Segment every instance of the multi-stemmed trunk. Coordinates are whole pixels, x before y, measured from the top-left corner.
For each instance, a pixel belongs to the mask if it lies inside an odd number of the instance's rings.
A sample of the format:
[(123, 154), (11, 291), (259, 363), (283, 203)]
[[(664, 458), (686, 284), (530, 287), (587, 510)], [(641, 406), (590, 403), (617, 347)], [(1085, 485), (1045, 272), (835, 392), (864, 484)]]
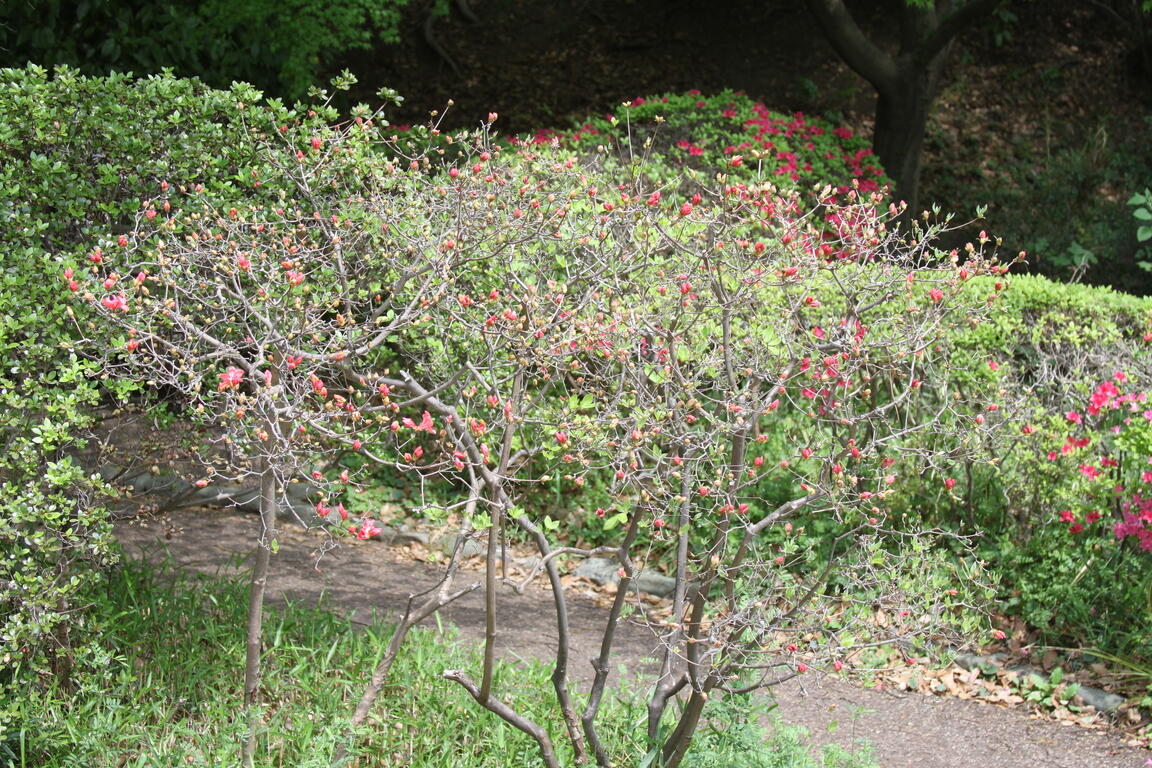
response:
[(250, 585), (246, 635), (246, 653), (244, 687), (244, 702), (247, 731), (242, 749), (242, 756), (244, 768), (251, 768), (254, 764), (260, 719), (259, 711), (263, 645), (262, 632), (263, 608), (278, 509), (278, 486), (275, 469), (266, 458), (261, 465), (260, 516), (261, 532), (255, 548)]

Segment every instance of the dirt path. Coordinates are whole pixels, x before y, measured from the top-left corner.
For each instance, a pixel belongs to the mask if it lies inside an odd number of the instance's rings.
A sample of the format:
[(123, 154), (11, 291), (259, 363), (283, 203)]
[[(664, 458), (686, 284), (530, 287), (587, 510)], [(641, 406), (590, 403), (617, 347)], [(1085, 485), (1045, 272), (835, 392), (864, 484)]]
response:
[[(968, 701), (913, 693), (899, 694), (860, 688), (834, 678), (809, 675), (774, 690), (784, 721), (808, 727), (817, 743), (835, 743), (850, 747), (857, 738), (871, 741), (877, 762), (884, 768), (986, 768), (990, 766), (1034, 766), (1038, 768), (1141, 768), (1149, 759), (1150, 753), (1124, 744), (1115, 732), (1089, 730), (1047, 720), (1031, 719), (1027, 713)], [(270, 590), (273, 599), (291, 598), (314, 601), (323, 591), (331, 603), (362, 616), (401, 611), (409, 593), (436, 584), (437, 569), (375, 542), (349, 542), (324, 557), (317, 572), (314, 550), (319, 540), (294, 528), (279, 535), (280, 550), (274, 559)], [(212, 573), (233, 568), (238, 556), (248, 553), (257, 529), (257, 518), (237, 512), (195, 509), (176, 513), (166, 522), (119, 524), (116, 534), (131, 556), (163, 557), (165, 548), (182, 567)], [(510, 589), (501, 590), (500, 610), (516, 616), (518, 647), (506, 653), (548, 658), (557, 639), (547, 590), (531, 586), (520, 596)], [(583, 682), (590, 678), (589, 660), (597, 648), (605, 610), (593, 600), (577, 595), (570, 601), (573, 632), (572, 673)], [(639, 673), (653, 663), (648, 655), (655, 644), (651, 631), (636, 624), (625, 624), (618, 634), (616, 661)], [(461, 642), (481, 641), (484, 611), (479, 590), (450, 607), (445, 616), (459, 627)], [(480, 572), (464, 572), (458, 584), (480, 579)]]

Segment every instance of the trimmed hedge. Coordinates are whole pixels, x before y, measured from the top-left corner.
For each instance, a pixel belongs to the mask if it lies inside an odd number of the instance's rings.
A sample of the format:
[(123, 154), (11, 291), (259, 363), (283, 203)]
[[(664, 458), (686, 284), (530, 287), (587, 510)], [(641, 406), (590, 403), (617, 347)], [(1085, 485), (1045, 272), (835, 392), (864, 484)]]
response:
[[(227, 91), (212, 90), (197, 81), (162, 75), (140, 79), (119, 75), (91, 79), (64, 67), (53, 71), (31, 67), (0, 70), (0, 250), (5, 264), (0, 273), (0, 433), (6, 449), (0, 457), (0, 674), (0, 689), (34, 678), (47, 667), (67, 674), (75, 644), (84, 642), (83, 617), (78, 612), (64, 625), (76, 591), (114, 558), (108, 521), (100, 500), (109, 491), (96, 477), (87, 477), (72, 459), (101, 399), (90, 364), (65, 351), (76, 324), (90, 321), (67, 307), (65, 268), (79, 268), (97, 242), (111, 242), (166, 178), (200, 181), (211, 191), (237, 198), (253, 188), (260, 171), (252, 166), (247, 137), (253, 126), (292, 119), (292, 113), (275, 104), (262, 106), (259, 92), (240, 84)], [(125, 385), (106, 382), (113, 395), (124, 396)]]

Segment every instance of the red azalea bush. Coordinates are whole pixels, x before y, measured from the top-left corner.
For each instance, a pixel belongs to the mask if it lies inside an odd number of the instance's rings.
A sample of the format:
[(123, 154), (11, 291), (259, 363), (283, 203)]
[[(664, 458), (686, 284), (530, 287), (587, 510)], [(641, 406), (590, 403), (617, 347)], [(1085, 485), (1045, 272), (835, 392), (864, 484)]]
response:
[[(742, 93), (726, 91), (711, 96), (690, 91), (637, 98), (606, 114), (590, 116), (565, 129), (543, 128), (531, 134), (496, 139), (502, 146), (555, 146), (587, 163), (591, 161), (644, 176), (651, 185), (666, 192), (679, 186), (690, 194), (715, 185), (717, 174), (723, 174), (727, 183), (751, 185), (767, 181), (782, 189), (796, 189), (807, 207), (828, 202), (826, 186), (837, 196), (852, 190), (865, 195), (886, 190), (889, 181), (867, 142), (856, 135), (853, 129), (800, 113), (788, 115), (772, 111)], [(454, 156), (457, 150), (450, 136), (435, 130), (428, 136), (423, 128), (413, 131), (406, 125), (394, 130), (426, 145), (433, 154)]]
[(821, 119), (800, 113), (790, 115), (774, 112), (740, 92), (725, 91), (708, 97), (695, 90), (680, 94), (669, 93), (631, 100), (609, 114), (587, 118), (570, 130), (542, 130), (518, 140), (532, 144), (553, 143), (590, 155), (603, 145), (609, 154), (630, 161), (641, 158), (646, 172), (660, 173), (661, 166), (676, 174), (689, 170), (704, 172), (704, 184), (717, 172), (723, 172), (733, 181), (767, 181), (804, 191), (829, 185), (842, 192), (854, 188), (864, 194), (883, 190), (888, 180), (868, 144), (849, 127), (836, 127)]

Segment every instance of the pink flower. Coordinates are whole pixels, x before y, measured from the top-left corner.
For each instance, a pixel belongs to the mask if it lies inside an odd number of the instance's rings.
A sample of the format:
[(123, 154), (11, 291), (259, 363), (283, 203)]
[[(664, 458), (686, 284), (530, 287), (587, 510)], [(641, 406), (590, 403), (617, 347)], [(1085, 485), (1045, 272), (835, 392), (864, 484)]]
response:
[(1075, 514), (1070, 510), (1063, 510), (1059, 512), (1059, 516), (1061, 521), (1066, 523), (1070, 523), (1075, 522)]
[(934, 303), (940, 303), (943, 297), (943, 292), (938, 289), (933, 289), (929, 291), (929, 296)]
[(1092, 480), (1097, 479), (1101, 474), (1098, 468), (1091, 464), (1084, 463), (1079, 465), (1079, 471), (1085, 476)]
[(355, 534), (358, 539), (365, 540), (378, 535), (382, 532), (382, 529), (377, 526), (374, 521), (369, 519), (364, 521), (358, 530), (355, 530)]
[(104, 297), (102, 301), (103, 306), (109, 310), (114, 311), (118, 310), (123, 312), (127, 312), (127, 304), (123, 296), (119, 294), (113, 294)]
[(1070, 411), (1065, 414), (1066, 419), (1074, 423), (1078, 424), (1082, 424), (1082, 416), (1078, 412)]
[(403, 425), (416, 431), (426, 431), (430, 433), (435, 433), (436, 431), (432, 418), (428, 411), (424, 411), (421, 420), (418, 424), (412, 419), (406, 417), (402, 419)]
[(956, 484), (956, 480), (950, 477), (945, 479), (944, 484), (947, 490), (950, 490), (954, 488)]
[(220, 382), (218, 386), (218, 391), (224, 391), (228, 389), (237, 389), (244, 379), (244, 371), (234, 366), (229, 366), (225, 372), (219, 375)]

